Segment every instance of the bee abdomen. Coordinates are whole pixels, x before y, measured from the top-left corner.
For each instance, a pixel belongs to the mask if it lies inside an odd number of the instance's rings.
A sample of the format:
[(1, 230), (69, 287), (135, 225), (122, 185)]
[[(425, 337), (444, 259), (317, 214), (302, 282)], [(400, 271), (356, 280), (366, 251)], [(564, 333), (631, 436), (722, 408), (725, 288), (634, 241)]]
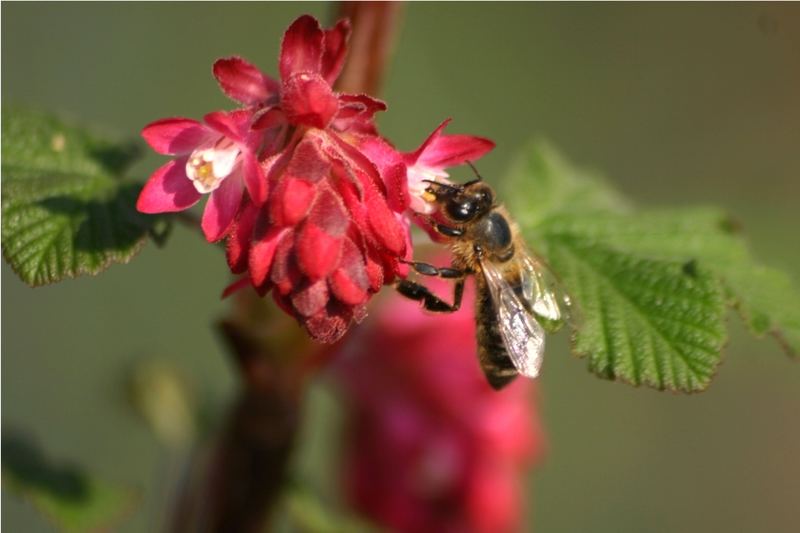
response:
[(485, 284), (479, 282), (476, 311), (478, 355), (481, 367), (490, 385), (495, 389), (501, 389), (513, 380), (519, 374), (506, 350), (499, 328), (497, 313), (492, 302), (490, 294)]

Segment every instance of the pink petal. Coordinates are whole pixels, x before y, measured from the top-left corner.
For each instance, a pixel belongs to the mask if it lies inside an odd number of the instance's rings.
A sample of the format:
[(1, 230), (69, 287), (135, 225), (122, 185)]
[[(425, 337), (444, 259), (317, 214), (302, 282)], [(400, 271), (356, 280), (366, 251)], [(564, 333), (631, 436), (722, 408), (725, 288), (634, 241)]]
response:
[(254, 113), (250, 110), (244, 109), (234, 111), (230, 112), (217, 111), (209, 113), (204, 116), (204, 120), (212, 129), (234, 141), (241, 143), (246, 143)]
[(327, 284), (323, 278), (314, 282), (307, 282), (304, 287), (301, 287), (292, 294), (292, 304), (296, 311), (301, 315), (306, 317), (313, 316), (325, 307), (328, 303), (329, 295)]
[(317, 189), (317, 197), (311, 210), (296, 239), (297, 260), (299, 269), (312, 279), (320, 279), (326, 277), (338, 266), (342, 250), (342, 245), (350, 220), (348, 213), (337, 194), (330, 188), (324, 186)]
[(303, 15), (293, 22), (284, 35), (280, 55), (280, 76), (285, 82), (293, 73), (304, 72), (319, 73), (322, 59), (324, 34), (317, 20), (309, 15)]
[(214, 64), (213, 72), (223, 92), (232, 99), (247, 105), (262, 105), (279, 95), (280, 87), (278, 83), (262, 73), (258, 68), (240, 57), (219, 58)]
[(256, 232), (251, 248), (249, 259), (249, 267), (250, 277), (254, 286), (259, 287), (263, 285), (267, 281), (267, 277), (272, 268), (276, 250), (284, 235), (288, 235), (290, 230), (286, 228), (277, 228), (266, 224), (263, 217), (257, 225)]
[(362, 114), (366, 114), (371, 118), (377, 111), (385, 111), (387, 108), (386, 103), (380, 100), (376, 99), (364, 94), (351, 94), (343, 93), (339, 94), (340, 110), (337, 119), (344, 118), (351, 118), (356, 115)]
[(279, 182), (270, 205), (271, 221), (278, 226), (291, 226), (295, 225), (305, 218), (316, 196), (316, 188), (312, 183), (306, 180), (292, 176), (286, 176)]
[(476, 161), (495, 147), (495, 143), (487, 138), (465, 135), (448, 135), (439, 137), (430, 144), (417, 162), (424, 166), (434, 168), (443, 168), (460, 165), (468, 161)]
[(368, 222), (373, 235), (376, 239), (383, 247), (394, 255), (400, 256), (405, 253), (406, 240), (403, 229), (398, 222), (393, 212), (388, 208), (384, 198), (377, 193), (368, 189), (367, 194), (366, 202), (368, 206)]
[(340, 131), (356, 132), (371, 135), (378, 135), (374, 123), (374, 114), (380, 111), (384, 111), (388, 108), (384, 102), (362, 94), (339, 94), (339, 110), (334, 120), (334, 127)]
[(342, 19), (332, 28), (325, 31), (323, 51), (321, 66), (321, 74), (331, 85), (337, 79), (342, 69), (347, 51), (347, 44), (351, 31), (351, 25), (348, 19)]
[(390, 209), (397, 213), (403, 213), (410, 205), (410, 194), (408, 189), (407, 168), (404, 164), (399, 163), (385, 169), (383, 174), (387, 189), (387, 199)]
[(453, 119), (449, 118), (443, 121), (423, 142), (414, 152), (410, 153), (407, 157), (409, 166), (410, 165), (416, 164), (418, 160), (433, 141), (440, 136), (446, 127)]
[(255, 223), (259, 212), (259, 208), (251, 203), (247, 203), (242, 209), (229, 238), (228, 237), (226, 248), (226, 257), (230, 270), (234, 273), (242, 273), (247, 269), (248, 263), (248, 259)]
[(162, 119), (151, 123), (144, 127), (141, 134), (147, 143), (158, 153), (166, 155), (182, 155), (190, 152), (198, 146), (211, 139), (215, 134), (204, 125), (191, 119), (177, 117)]
[[(285, 172), (291, 160), (292, 152), (288, 149), (277, 153), (261, 161), (261, 169), (268, 183), (268, 189), (271, 190)], [(271, 195), (271, 191), (267, 191)]]
[(252, 127), (254, 129), (269, 129), (284, 124), (287, 120), (284, 112), (279, 107), (272, 107), (261, 113), (258, 116), (254, 121)]
[(452, 119), (446, 119), (434, 130), (417, 150), (407, 156), (407, 161), (409, 165), (417, 164), (434, 169), (441, 169), (462, 164), (468, 161), (475, 161), (493, 149), (495, 145), (493, 141), (480, 137), (465, 135), (443, 135), (442, 132)]
[(306, 319), (303, 323), (309, 334), (314, 340), (324, 343), (332, 343), (340, 339), (348, 329), (351, 321), (355, 319), (357, 323), (365, 314), (363, 307), (355, 308), (341, 304), (332, 299), (325, 308), (315, 315)]
[(141, 192), (137, 201), (137, 210), (144, 213), (154, 213), (173, 212), (185, 210), (199, 201), (201, 195), (195, 188), (193, 184), (186, 174), (185, 169), (187, 158), (184, 157), (170, 161), (155, 171), (148, 180)]
[(374, 248), (370, 247), (365, 255), (366, 263), (366, 270), (371, 292), (377, 292), (385, 282), (383, 281), (390, 282), (384, 275), (384, 269), (377, 252)]
[(327, 177), (331, 167), (329, 159), (321, 150), (321, 146), (324, 142), (324, 136), (308, 132), (304, 137), (302, 141), (296, 146), (291, 159), (285, 171), (287, 175), (291, 175), (315, 183)]
[(252, 201), (257, 205), (262, 205), (267, 201), (269, 190), (269, 184), (261, 166), (254, 155), (248, 152), (242, 153), (242, 171), (248, 194)]
[(296, 125), (305, 125), (317, 128), (324, 129), (338, 112), (339, 102), (331, 87), (323, 78), (316, 74), (300, 73), (285, 79), (282, 91), (282, 105), (290, 122)]
[[(337, 269), (330, 277), (330, 286), (336, 298), (343, 303), (350, 305), (355, 305), (363, 303), (366, 301), (368, 294), (364, 287), (357, 281), (348, 275), (347, 271), (343, 269)], [(366, 270), (364, 276), (366, 279)]]
[(333, 174), (335, 176), (334, 187), (339, 196), (342, 200), (354, 224), (359, 227), (366, 227), (366, 216), (367, 207), (363, 202), (363, 186), (359, 180), (349, 175), (349, 171), (344, 169), (344, 164), (340, 161), (334, 161)]
[(242, 201), (242, 194), (244, 189), (241, 177), (235, 173), (224, 180), (220, 187), (211, 193), (203, 214), (201, 224), (204, 233), (208, 242), (214, 242), (222, 238), (231, 228)]
[(313, 280), (323, 279), (329, 275), (338, 265), (341, 256), (343, 239), (330, 234), (315, 224), (307, 220), (302, 229), (297, 236), (295, 245), (297, 253), (297, 259), (300, 270)]
[(297, 232), (286, 229), (284, 235), (280, 239), (274, 252), (274, 256), (269, 276), (269, 280), (273, 283), (279, 294), (286, 295), (290, 293), (297, 285), (303, 277), (297, 266), (295, 244), (297, 237)]
[(363, 256), (354, 243), (349, 238), (344, 240), (342, 257), (339, 268), (333, 272), (329, 279), (330, 286), (333, 293), (338, 300), (349, 305), (357, 305), (365, 302), (368, 295), (369, 281)]
[(381, 177), (377, 166), (367, 156), (354, 146), (340, 138), (338, 135), (328, 132), (327, 138), (333, 141), (333, 145), (337, 148), (329, 150), (329, 155), (334, 158), (339, 159), (344, 159), (347, 164), (345, 166), (361, 170), (363, 174), (369, 178), (369, 182), (382, 192), (385, 193), (385, 185)]
[(346, 209), (341, 199), (329, 185), (323, 183), (318, 189), (316, 200), (311, 211), (308, 216), (309, 220), (329, 234), (336, 237), (343, 235), (347, 229), (350, 222), (350, 218)]
[(224, 299), (228, 297), (232, 294), (250, 285), (250, 281), (247, 277), (243, 277), (229, 284), (223, 291), (221, 298)]
[(392, 210), (398, 212), (403, 212), (410, 206), (410, 199), (406, 168), (402, 155), (398, 152), (390, 144), (380, 137), (367, 137), (360, 143), (360, 149), (378, 168), (387, 189), (387, 199)]

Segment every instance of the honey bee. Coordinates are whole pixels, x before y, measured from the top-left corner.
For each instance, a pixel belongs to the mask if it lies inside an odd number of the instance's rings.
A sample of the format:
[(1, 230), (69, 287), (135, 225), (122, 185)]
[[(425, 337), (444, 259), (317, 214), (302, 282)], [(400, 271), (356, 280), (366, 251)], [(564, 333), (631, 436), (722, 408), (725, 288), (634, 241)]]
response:
[(453, 304), (448, 304), (423, 285), (406, 279), (398, 282), (395, 288), (404, 296), (421, 302), (425, 309), (435, 312), (455, 312), (461, 307), (465, 278), (469, 275), (475, 276), (477, 289), (476, 317), (478, 352), (481, 367), (490, 385), (499, 390), (519, 375), (534, 378), (538, 376), (542, 363), (546, 333), (557, 331), (567, 320), (571, 306), (571, 301), (545, 263), (529, 251), (505, 208), (495, 203), (495, 193), (470, 163), (477, 178), (460, 186), (429, 180), (424, 199), (436, 206), (436, 211), (427, 219), (431, 226), (449, 245), (454, 259), (450, 267), (438, 268), (431, 264), (413, 261), (408, 264), (419, 274), (454, 280)]

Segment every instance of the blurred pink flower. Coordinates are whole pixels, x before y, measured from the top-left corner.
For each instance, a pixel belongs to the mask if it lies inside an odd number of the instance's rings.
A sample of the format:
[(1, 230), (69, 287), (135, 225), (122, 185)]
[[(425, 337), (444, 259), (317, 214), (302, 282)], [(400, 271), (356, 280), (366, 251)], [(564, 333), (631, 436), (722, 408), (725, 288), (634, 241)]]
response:
[[(345, 445), (344, 487), (351, 502), (360, 511), (380, 525), (401, 532), (508, 532), (518, 530), (522, 518), (524, 472), (538, 457), (542, 449), (541, 432), (531, 396), (533, 382), (520, 379), (499, 393), (491, 389), (479, 367), (476, 352), (474, 317), (470, 303), (454, 314), (430, 316), (422, 313), (416, 303), (396, 297), (377, 313), (371, 327), (342, 348), (335, 361), (336, 374), (349, 401), (349, 424)], [(471, 303), (472, 290), (469, 286), (464, 300)], [(441, 291), (444, 283), (433, 283)]]

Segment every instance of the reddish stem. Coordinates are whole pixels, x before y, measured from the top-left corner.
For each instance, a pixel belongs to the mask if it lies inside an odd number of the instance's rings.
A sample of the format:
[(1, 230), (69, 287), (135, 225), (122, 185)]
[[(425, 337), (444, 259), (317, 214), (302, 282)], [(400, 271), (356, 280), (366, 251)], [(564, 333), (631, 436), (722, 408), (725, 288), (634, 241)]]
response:
[(403, 6), (401, 2), (348, 2), (340, 2), (339, 17), (351, 19), (353, 30), (350, 40), (347, 63), (337, 83), (337, 89), (344, 92), (378, 95), (381, 90), (383, 81), (393, 48), (394, 39), (397, 32)]

